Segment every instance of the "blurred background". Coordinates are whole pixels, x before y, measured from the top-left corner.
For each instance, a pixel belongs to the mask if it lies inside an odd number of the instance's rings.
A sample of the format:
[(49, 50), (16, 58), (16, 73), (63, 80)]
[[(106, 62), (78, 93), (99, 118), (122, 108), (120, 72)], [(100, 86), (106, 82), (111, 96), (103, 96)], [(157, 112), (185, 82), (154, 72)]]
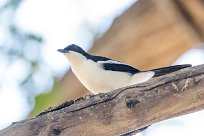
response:
[[(91, 53), (96, 55), (106, 56), (129, 64), (143, 70), (177, 64), (186, 64), (198, 65), (204, 63), (204, 46), (203, 42), (204, 38), (204, 4), (202, 0), (174, 0), (170, 1), (156, 0), (114, 0), (110, 1), (106, 0), (51, 0), (1, 0), (0, 3), (0, 130), (14, 122), (35, 116), (48, 107), (57, 105), (67, 100), (75, 99), (91, 93), (83, 87), (70, 70), (70, 67), (65, 57), (55, 50), (62, 48), (72, 43), (77, 44)], [(195, 135), (202, 135), (202, 127), (204, 124), (204, 112), (203, 111), (172, 119), (151, 125), (148, 129), (138, 135), (156, 136), (169, 135), (184, 135), (188, 136)]]

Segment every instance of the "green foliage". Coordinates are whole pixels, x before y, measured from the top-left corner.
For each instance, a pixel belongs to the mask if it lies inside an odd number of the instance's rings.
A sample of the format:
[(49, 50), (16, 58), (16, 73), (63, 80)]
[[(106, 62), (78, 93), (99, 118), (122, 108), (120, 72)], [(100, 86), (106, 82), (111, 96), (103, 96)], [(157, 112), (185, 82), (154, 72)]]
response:
[(35, 108), (31, 111), (30, 116), (33, 117), (37, 115), (41, 112), (48, 108), (49, 107), (53, 107), (55, 104), (60, 102), (60, 100), (63, 96), (63, 92), (61, 90), (59, 93), (59, 90), (56, 84), (55, 84), (52, 90), (48, 93), (44, 93), (37, 96), (36, 95), (35, 102)]

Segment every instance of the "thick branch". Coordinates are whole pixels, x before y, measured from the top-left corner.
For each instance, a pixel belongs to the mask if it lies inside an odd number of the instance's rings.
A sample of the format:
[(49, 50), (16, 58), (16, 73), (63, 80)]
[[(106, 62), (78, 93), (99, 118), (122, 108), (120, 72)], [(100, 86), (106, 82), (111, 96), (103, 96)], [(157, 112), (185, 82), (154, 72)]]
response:
[(174, 73), (150, 80), (148, 82), (116, 90), (110, 93), (97, 95), (75, 101), (68, 102), (60, 106), (43, 113), (36, 118), (30, 119), (15, 123), (0, 132), (0, 136), (10, 136), (47, 135), (83, 135), (87, 136), (104, 135), (117, 135), (126, 133), (149, 125), (160, 121), (200, 110), (204, 107), (204, 64), (199, 66), (193, 67), (181, 70)]

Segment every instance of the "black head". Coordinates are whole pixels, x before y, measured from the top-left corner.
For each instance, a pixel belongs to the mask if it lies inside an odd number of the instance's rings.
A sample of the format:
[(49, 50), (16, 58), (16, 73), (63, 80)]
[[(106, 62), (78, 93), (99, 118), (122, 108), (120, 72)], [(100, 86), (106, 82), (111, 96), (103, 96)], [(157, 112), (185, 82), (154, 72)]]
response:
[(69, 53), (71, 51), (76, 52), (82, 54), (86, 54), (86, 52), (80, 47), (74, 44), (70, 44), (72, 45), (69, 45), (63, 49), (58, 49), (57, 51), (61, 52), (62, 53)]

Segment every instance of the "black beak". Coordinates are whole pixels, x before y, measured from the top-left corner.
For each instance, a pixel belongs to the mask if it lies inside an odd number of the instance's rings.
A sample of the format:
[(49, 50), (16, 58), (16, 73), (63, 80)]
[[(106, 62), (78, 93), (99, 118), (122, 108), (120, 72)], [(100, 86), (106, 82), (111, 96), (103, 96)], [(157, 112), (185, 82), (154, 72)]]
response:
[(70, 51), (63, 49), (59, 49), (56, 51), (63, 53), (68, 53)]

